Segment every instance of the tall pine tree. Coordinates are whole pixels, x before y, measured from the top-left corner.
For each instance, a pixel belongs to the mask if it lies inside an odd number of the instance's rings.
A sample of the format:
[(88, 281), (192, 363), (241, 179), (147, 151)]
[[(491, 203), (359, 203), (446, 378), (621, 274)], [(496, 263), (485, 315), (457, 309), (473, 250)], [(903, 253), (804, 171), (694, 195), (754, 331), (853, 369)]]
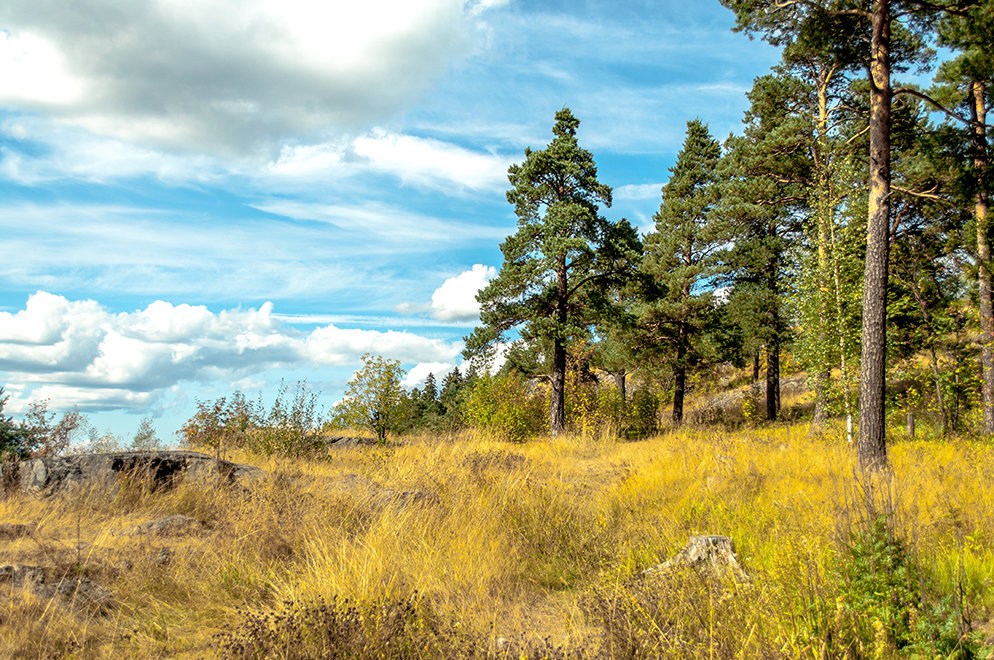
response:
[(721, 146), (710, 134), (706, 125), (696, 119), (687, 123), (687, 136), (674, 166), (670, 169), (671, 177), (662, 190), (662, 202), (655, 216), (655, 231), (646, 237), (643, 270), (650, 279), (650, 292), (641, 310), (641, 325), (648, 333), (647, 341), (656, 346), (668, 350), (674, 381), (672, 420), (678, 424), (682, 421), (688, 369), (697, 355), (696, 339), (703, 328), (703, 322), (714, 301), (710, 285), (715, 272), (717, 254), (727, 239), (727, 232), (713, 211), (718, 200), (717, 170), (721, 155)]
[(497, 277), (476, 296), (481, 305), (481, 324), (466, 340), (466, 354), (469, 358), (504, 339), (507, 332), (521, 327), (521, 333), (551, 346), (550, 432), (555, 435), (565, 431), (565, 404), (566, 346), (573, 339), (587, 336), (599, 310), (609, 303), (607, 294), (613, 280), (627, 274), (640, 255), (636, 231), (627, 221), (609, 222), (599, 212), (599, 207), (611, 205), (611, 189), (597, 180), (597, 169), (591, 152), (580, 148), (575, 134), (580, 122), (566, 107), (555, 114), (554, 140), (543, 150), (525, 149), (525, 162), (509, 167), (508, 177), (511, 187), (506, 196), (518, 218), (518, 230), (499, 246), (505, 259)]

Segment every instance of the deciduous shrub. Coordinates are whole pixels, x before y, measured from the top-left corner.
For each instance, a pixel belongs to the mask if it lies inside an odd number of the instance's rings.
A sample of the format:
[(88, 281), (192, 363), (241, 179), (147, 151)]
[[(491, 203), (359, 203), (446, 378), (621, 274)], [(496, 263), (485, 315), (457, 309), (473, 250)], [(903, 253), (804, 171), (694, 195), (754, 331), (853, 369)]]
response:
[(531, 435), (541, 433), (545, 426), (546, 402), (539, 396), (532, 394), (523, 378), (515, 374), (503, 374), (495, 375), (485, 374), (477, 379), (470, 391), (466, 405), (468, 414), (473, 425), (489, 433), (504, 439), (514, 441), (522, 441)]

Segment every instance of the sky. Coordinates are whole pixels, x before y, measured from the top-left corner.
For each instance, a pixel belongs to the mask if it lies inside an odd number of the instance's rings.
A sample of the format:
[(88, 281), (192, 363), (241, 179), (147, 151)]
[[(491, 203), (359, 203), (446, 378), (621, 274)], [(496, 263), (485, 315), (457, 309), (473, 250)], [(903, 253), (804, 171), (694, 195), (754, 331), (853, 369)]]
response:
[(579, 143), (594, 154), (601, 181), (613, 187), (615, 203), (602, 214), (649, 230), (689, 121), (700, 117), (720, 140), (739, 130), (751, 81), (777, 62), (776, 49), (732, 31), (733, 15), (715, 0), (324, 0), (3, 0), (0, 13), (0, 381), (10, 398), (4, 412), (17, 418), (31, 401), (45, 400), (55, 412), (78, 406), (95, 427), (130, 438), (146, 415), (167, 443), (200, 402), (242, 391), (270, 402), (279, 383), (306, 380), (326, 410), (337, 402), (365, 352), (401, 361), (409, 387), (461, 364), (462, 340), (479, 320), (475, 295), (501, 267), (500, 242), (517, 228), (507, 197), (507, 167), (550, 142), (555, 111), (568, 106), (580, 120)]

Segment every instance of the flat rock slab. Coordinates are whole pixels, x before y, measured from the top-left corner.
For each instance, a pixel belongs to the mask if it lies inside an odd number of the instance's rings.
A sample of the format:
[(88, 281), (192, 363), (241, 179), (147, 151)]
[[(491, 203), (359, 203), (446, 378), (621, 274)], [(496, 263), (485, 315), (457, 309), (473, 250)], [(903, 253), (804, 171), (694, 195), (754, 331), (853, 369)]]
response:
[(391, 505), (398, 505), (402, 507), (414, 505), (435, 505), (439, 503), (438, 495), (426, 491), (385, 489), (372, 480), (353, 474), (348, 474), (328, 480), (328, 487), (330, 491), (346, 495), (370, 503), (375, 509), (381, 509)]
[(118, 534), (136, 536), (148, 535), (154, 536), (181, 535), (203, 531), (205, 527), (198, 519), (183, 515), (176, 514), (138, 524), (118, 532)]
[(5, 494), (19, 492), (51, 494), (82, 485), (115, 485), (121, 476), (146, 480), (153, 486), (171, 486), (178, 478), (192, 478), (206, 483), (220, 480), (227, 483), (263, 474), (260, 469), (217, 459), (202, 453), (187, 451), (159, 451), (155, 452), (120, 452), (50, 457), (0, 464), (0, 480)]
[(369, 438), (349, 436), (342, 436), (326, 435), (321, 437), (321, 441), (325, 443), (328, 448), (340, 448), (375, 445), (379, 443), (375, 439)]

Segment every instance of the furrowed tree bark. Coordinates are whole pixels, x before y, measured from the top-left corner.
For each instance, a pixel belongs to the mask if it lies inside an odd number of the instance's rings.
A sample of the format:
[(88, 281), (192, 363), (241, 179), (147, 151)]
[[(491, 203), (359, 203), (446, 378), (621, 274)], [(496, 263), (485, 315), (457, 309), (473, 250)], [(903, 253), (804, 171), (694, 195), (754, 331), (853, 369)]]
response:
[(861, 469), (866, 473), (886, 467), (887, 460), (885, 429), (886, 310), (888, 274), (890, 204), (890, 117), (892, 92), (890, 78), (890, 41), (891, 19), (889, 0), (874, 0), (872, 18), (870, 81), (870, 186), (863, 298), (857, 455)]
[[(561, 435), (565, 430), (565, 390), (566, 350), (561, 337), (556, 335), (553, 342), (553, 357), (550, 400), (550, 435)], [(557, 290), (558, 296), (556, 313), (561, 327), (565, 326), (567, 318), (568, 282), (565, 255), (560, 260), (557, 270)]]
[(623, 370), (612, 373), (619, 395), (623, 409), (627, 401), (626, 390), (626, 380), (627, 372)]
[(778, 417), (780, 409), (780, 346), (779, 337), (774, 333), (769, 343), (767, 349), (766, 392), (766, 413), (768, 421), (775, 421)]
[(986, 87), (983, 82), (974, 82), (971, 86), (971, 113), (974, 154), (974, 169), (980, 175), (975, 200), (975, 218), (977, 231), (978, 282), (980, 329), (982, 397), (983, 403), (981, 433), (988, 435), (994, 434), (994, 343), (994, 305), (992, 299), (991, 253), (989, 238), (989, 201), (986, 187), (988, 160), (987, 124)]
[(678, 333), (677, 353), (674, 369), (674, 394), (672, 414), (672, 419), (674, 423), (678, 425), (682, 423), (686, 382), (686, 367), (685, 363), (686, 357), (686, 336), (685, 324), (680, 323)]

